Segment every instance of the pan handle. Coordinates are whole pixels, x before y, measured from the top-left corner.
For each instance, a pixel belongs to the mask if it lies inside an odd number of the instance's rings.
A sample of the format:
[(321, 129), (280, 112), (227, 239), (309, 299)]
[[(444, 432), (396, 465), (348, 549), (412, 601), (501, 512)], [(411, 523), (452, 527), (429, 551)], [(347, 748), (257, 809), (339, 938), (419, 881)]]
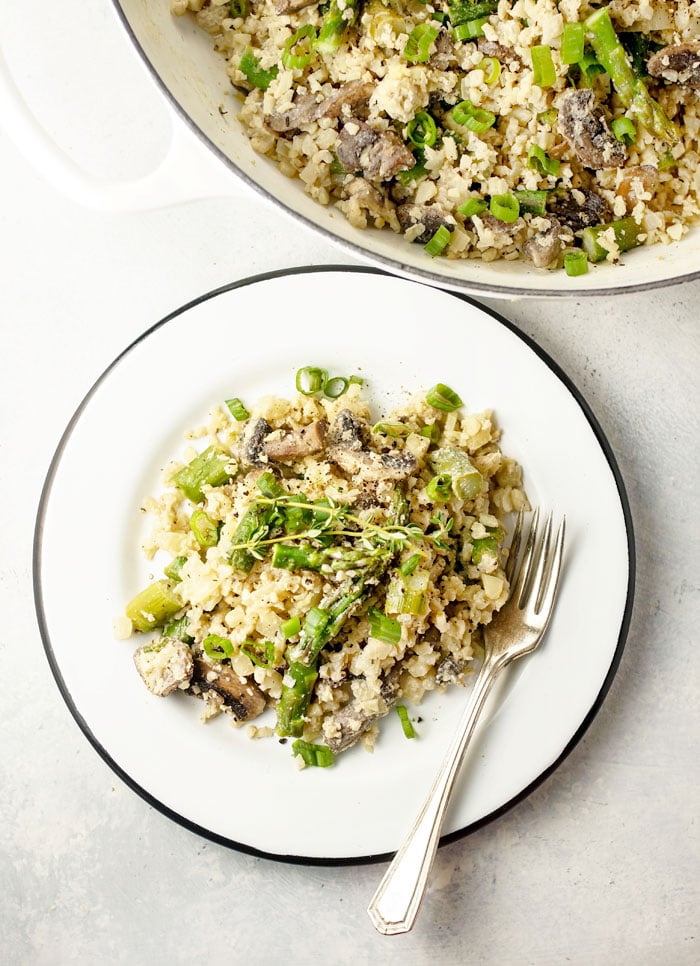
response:
[(252, 191), (240, 178), (236, 178), (186, 126), (170, 106), (164, 103), (171, 119), (171, 139), (166, 153), (159, 165), (145, 176), (133, 180), (112, 182), (93, 177), (62, 151), (42, 127), (25, 101), (4, 59), (0, 47), (0, 125), (37, 174), (78, 205), (102, 211), (125, 212), (157, 209), (207, 198), (249, 196)]

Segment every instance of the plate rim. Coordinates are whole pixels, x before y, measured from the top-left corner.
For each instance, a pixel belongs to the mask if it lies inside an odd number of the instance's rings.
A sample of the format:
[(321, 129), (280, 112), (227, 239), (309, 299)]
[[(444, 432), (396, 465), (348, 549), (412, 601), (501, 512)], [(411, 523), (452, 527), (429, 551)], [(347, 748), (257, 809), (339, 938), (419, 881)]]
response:
[[(172, 311), (146, 329), (122, 350), (97, 377), (80, 402), (60, 438), (50, 462), (42, 488), (35, 520), (32, 557), (32, 581), (35, 610), (43, 648), (60, 694), (82, 733), (99, 756), (125, 784), (149, 805), (174, 822), (205, 839), (239, 852), (280, 862), (299, 865), (336, 867), (370, 864), (390, 860), (394, 851), (355, 856), (328, 857), (291, 855), (266, 851), (232, 839), (204, 827), (166, 805), (129, 775), (114, 759), (94, 734), (76, 705), (65, 681), (52, 646), (44, 608), (41, 572), (44, 524), (53, 485), (64, 451), (77, 424), (95, 393), (120, 361), (153, 333), (190, 309), (230, 291), (282, 277), (318, 273), (346, 273), (383, 276), (418, 285), (427, 283), (401, 277), (374, 267), (333, 265), (299, 266), (256, 274), (212, 289)], [(538, 343), (500, 313), (469, 295), (434, 285), (428, 285), (476, 308), (510, 331), (541, 359), (569, 392), (581, 410), (594, 434), (611, 471), (621, 506), (627, 541), (628, 571), (626, 598), (615, 650), (603, 682), (582, 722), (556, 759), (516, 795), (488, 814), (462, 828), (440, 836), (439, 847), (458, 840), (493, 822), (532, 794), (564, 761), (583, 737), (600, 710), (615, 677), (623, 654), (631, 622), (636, 584), (636, 549), (631, 509), (623, 478), (609, 441), (583, 394), (559, 365)]]

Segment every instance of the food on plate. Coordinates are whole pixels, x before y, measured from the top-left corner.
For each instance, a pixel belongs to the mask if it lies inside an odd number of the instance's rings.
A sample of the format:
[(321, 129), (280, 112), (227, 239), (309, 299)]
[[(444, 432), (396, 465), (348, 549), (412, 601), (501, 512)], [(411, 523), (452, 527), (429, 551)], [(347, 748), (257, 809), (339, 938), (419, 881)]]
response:
[(407, 707), (435, 688), (464, 684), (482, 653), (481, 630), (507, 599), (504, 541), (507, 515), (527, 507), (520, 466), (499, 450), (500, 431), (491, 412), (467, 413), (456, 391), (442, 384), (412, 397), (380, 421), (373, 420), (360, 378), (333, 377), (316, 366), (298, 371), (294, 399), (267, 397), (251, 408), (237, 397), (213, 408), (206, 426), (189, 433), (191, 451), (165, 468), (163, 492), (142, 502), (154, 525), (142, 549), (154, 563), (153, 580), (126, 605), (127, 631), (145, 635), (134, 656), (136, 668), (149, 690), (160, 697), (183, 691), (204, 700), (203, 719), (226, 712), (238, 723), (250, 724), (251, 737), (272, 736), (291, 741), (294, 754), (305, 764), (325, 765), (360, 738), (368, 749), (375, 743), (378, 721), (393, 708), (407, 737), (414, 731)]
[(571, 275), (587, 273), (590, 263), (617, 262), (631, 247), (679, 241), (700, 215), (698, 151), (700, 80), (700, 10), (691, 0), (616, 0), (602, 5), (581, 0), (321, 0), (170, 0), (174, 14), (191, 13), (227, 61), (228, 76), (243, 102), (238, 116), (255, 150), (271, 158), (321, 204), (336, 206), (356, 228), (376, 227), (396, 231), (434, 257), (528, 260), (541, 270), (563, 268)]

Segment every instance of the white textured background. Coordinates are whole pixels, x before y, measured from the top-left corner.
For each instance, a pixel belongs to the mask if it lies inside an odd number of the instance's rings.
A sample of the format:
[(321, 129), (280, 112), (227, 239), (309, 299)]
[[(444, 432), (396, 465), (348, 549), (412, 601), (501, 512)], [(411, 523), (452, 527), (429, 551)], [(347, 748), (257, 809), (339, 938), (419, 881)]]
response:
[[(673, 966), (700, 962), (700, 719), (697, 486), (700, 343), (700, 282), (643, 295), (579, 302), (492, 303), (551, 354), (587, 398), (614, 449), (628, 489), (636, 529), (638, 560), (636, 604), (627, 648), (609, 696), (586, 736), (559, 770), (532, 796), (492, 825), (439, 851), (430, 889), (413, 935), (385, 939), (374, 932), (364, 910), (385, 866), (331, 868), (285, 865), (221, 849), (172, 824), (122, 785), (87, 744), (58, 694), (44, 656), (34, 614), (31, 584), (31, 545), (34, 517), (46, 469), (64, 426), (93, 380), (125, 345), (161, 316), (211, 288), (258, 272), (298, 265), (348, 262), (348, 258), (247, 194), (138, 214), (101, 214), (70, 203), (26, 163), (0, 117), (0, 322), (3, 339), (0, 390), (0, 593), (3, 618), (0, 631), (0, 963), (14, 964), (201, 963), (291, 964), (549, 964)], [(137, 66), (105, 0), (37, 6), (6, 0), (0, 13), (0, 37), (13, 74), (46, 128), (89, 170), (116, 178), (146, 172), (166, 148), (169, 125), (159, 98)], [(80, 614), (80, 588), (66, 575), (65, 590)]]

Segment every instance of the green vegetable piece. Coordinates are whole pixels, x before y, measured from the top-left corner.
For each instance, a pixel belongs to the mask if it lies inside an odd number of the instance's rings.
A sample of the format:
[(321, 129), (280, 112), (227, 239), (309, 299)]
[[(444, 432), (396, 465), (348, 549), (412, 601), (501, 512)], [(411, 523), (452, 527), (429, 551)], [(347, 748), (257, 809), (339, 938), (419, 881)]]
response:
[(311, 666), (295, 662), (289, 664), (284, 678), (289, 678), (291, 684), (283, 685), (282, 694), (277, 705), (277, 719), (276, 730), (278, 735), (283, 737), (288, 736), (298, 737), (303, 733), (304, 723), (304, 716), (311, 698), (314, 686), (318, 676), (315, 664)]
[(551, 48), (547, 45), (537, 45), (531, 48), (531, 58), (535, 85), (544, 88), (552, 87), (556, 84), (557, 76), (555, 67), (552, 56)]
[(427, 612), (427, 593), (430, 582), (430, 573), (426, 570), (418, 569), (409, 574), (404, 574), (400, 567), (398, 573), (392, 577), (387, 590), (385, 607), (388, 614), (406, 614), (422, 616)]
[(188, 558), (185, 556), (178, 556), (172, 560), (168, 566), (164, 570), (164, 575), (173, 582), (179, 582), (181, 579), (181, 571)]
[(618, 141), (627, 145), (631, 145), (636, 141), (637, 133), (636, 128), (632, 120), (626, 116), (622, 116), (614, 119), (611, 123), (611, 129), (613, 134)]
[(520, 206), (517, 198), (511, 193), (495, 195), (491, 197), (489, 208), (491, 214), (497, 219), (506, 223), (514, 223), (518, 218), (520, 214)]
[(450, 413), (461, 407), (464, 404), (458, 394), (448, 386), (439, 382), (429, 390), (426, 395), (426, 402), (433, 408), (446, 413)]
[(290, 618), (281, 624), (280, 630), (285, 640), (298, 635), (301, 629), (301, 622), (300, 617), (297, 615)]
[(315, 45), (316, 50), (325, 55), (334, 53), (340, 45), (346, 30), (353, 25), (357, 17), (359, 0), (346, 0), (341, 10), (337, 0), (331, 0), (322, 22)]
[(292, 747), (294, 756), (301, 756), (305, 764), (309, 766), (327, 767), (333, 764), (334, 760), (333, 753), (329, 747), (325, 745), (310, 743), (298, 738), (293, 743)]
[(423, 436), (429, 439), (430, 443), (434, 444), (438, 442), (441, 436), (441, 429), (437, 424), (433, 423), (434, 424), (428, 424), (422, 427), (419, 431), (419, 435)]
[(549, 157), (541, 146), (533, 143), (529, 145), (527, 154), (528, 162), (528, 166), (543, 175), (550, 175), (556, 177), (560, 168), (560, 160)]
[(215, 634), (210, 634), (202, 641), (202, 646), (206, 655), (213, 661), (221, 661), (231, 657), (235, 651), (232, 642), (228, 639)]
[(450, 241), (451, 235), (450, 229), (445, 225), (440, 225), (429, 241), (424, 247), (425, 252), (432, 257), (436, 257), (442, 253)]
[[(250, 641), (246, 641), (241, 645), (240, 650), (246, 656), (250, 659), (253, 664), (264, 669), (273, 669), (275, 666), (275, 648), (273, 642), (267, 641), (262, 643)], [(261, 650), (263, 654), (263, 659), (259, 655)]]
[(474, 40), (484, 35), (484, 26), (488, 21), (488, 17), (471, 20), (454, 26), (452, 32), (454, 39), (458, 41), (469, 41)]
[(304, 69), (312, 61), (316, 40), (316, 31), (312, 24), (306, 24), (299, 29), (285, 42), (282, 55), (282, 62), (284, 67), (291, 70), (298, 69)]
[(615, 31), (608, 9), (604, 7), (593, 12), (585, 22), (586, 32), (599, 62), (607, 72), (618, 95), (631, 114), (651, 132), (671, 143), (678, 141), (680, 136), (677, 127), (666, 115), (662, 107), (649, 93), (643, 80), (637, 76), (628, 60), (626, 52)]
[(448, 502), (452, 494), (452, 480), (450, 474), (438, 474), (433, 477), (426, 486), (426, 492), (428, 496), (433, 502), (442, 503)]
[(185, 615), (164, 625), (162, 633), (163, 638), (168, 638), (191, 644), (194, 640), (188, 633), (189, 625), (188, 617)]
[(496, 121), (496, 115), (485, 109), (476, 107), (470, 100), (464, 100), (459, 103), (452, 109), (451, 114), (452, 118), (456, 124), (463, 126), (477, 134), (483, 133), (494, 125)]
[(466, 202), (459, 206), (457, 210), (459, 214), (466, 218), (481, 214), (485, 210), (488, 208), (488, 203), (486, 200), (478, 198), (469, 198)]
[(406, 707), (402, 705), (397, 705), (396, 708), (402, 727), (403, 733), (407, 739), (412, 739), (416, 737), (416, 734), (412, 724), (409, 718), (408, 712)]
[(414, 553), (407, 558), (401, 565), (399, 569), (401, 574), (405, 576), (409, 576), (415, 572), (421, 561), (421, 555), (417, 553)]
[(192, 512), (189, 523), (192, 532), (200, 546), (205, 547), (213, 547), (218, 543), (219, 535), (219, 525), (209, 517), (205, 511), (198, 507)]
[(560, 55), (563, 65), (571, 65), (577, 63), (582, 59), (584, 54), (585, 30), (583, 23), (573, 22), (566, 22), (563, 29)]
[(368, 613), (370, 625), (370, 635), (377, 640), (391, 644), (397, 645), (401, 638), (401, 626), (399, 622), (383, 613), (376, 608), (369, 608)]
[(246, 407), (240, 399), (236, 397), (224, 401), (227, 407), (236, 421), (244, 421), (249, 418), (250, 414)]
[(525, 211), (541, 216), (545, 216), (548, 193), (546, 190), (531, 190), (522, 189), (512, 192), (517, 201), (520, 210)]
[(478, 564), (485, 554), (498, 558), (499, 551), (499, 547), (495, 537), (491, 536), (480, 538), (476, 538), (472, 540), (472, 548), (471, 559), (473, 564)]
[(612, 228), (615, 242), (622, 253), (642, 244), (639, 237), (642, 230), (631, 216), (623, 219), (605, 224), (585, 228), (581, 237), (583, 248), (590, 261), (595, 263), (605, 260), (608, 255), (608, 250), (599, 241), (601, 235)]
[(388, 436), (394, 438), (400, 438), (408, 436), (411, 431), (410, 427), (403, 423), (377, 422), (372, 428), (372, 432), (381, 435)]
[(323, 391), (327, 384), (328, 378), (328, 371), (318, 367), (306, 366), (297, 371), (295, 379), (295, 383), (297, 391), (306, 396), (311, 396), (319, 392)]
[(342, 376), (338, 376), (328, 379), (324, 388), (324, 394), (327, 398), (336, 399), (343, 395), (347, 390), (350, 384), (351, 380)]
[(221, 486), (233, 478), (232, 459), (224, 453), (212, 446), (205, 450), (173, 475), (171, 482), (184, 493), (184, 495), (194, 503), (199, 503), (204, 499), (203, 486), (209, 486), (216, 487)]
[(135, 629), (142, 632), (150, 631), (163, 625), (183, 607), (183, 602), (168, 580), (160, 580), (151, 584), (135, 596), (127, 605), (125, 609), (126, 616), (130, 619)]
[(440, 448), (429, 454), (428, 462), (435, 473), (451, 476), (453, 493), (458, 497), (465, 501), (474, 499), (481, 491), (483, 484), (483, 479), (478, 470), (474, 467), (465, 453), (457, 448), (446, 447)]
[(255, 56), (250, 46), (246, 46), (239, 63), (239, 69), (245, 76), (248, 82), (254, 87), (265, 91), (276, 77), (279, 70), (276, 65), (268, 69), (262, 68), (259, 58)]
[(274, 509), (253, 504), (245, 513), (241, 519), (233, 536), (232, 546), (230, 554), (230, 562), (235, 569), (248, 573), (253, 567), (256, 557), (260, 555), (260, 550), (253, 551), (251, 546), (266, 538), (269, 533), (274, 516)]
[(427, 145), (431, 147), (434, 146), (437, 140), (437, 126), (435, 121), (430, 114), (425, 111), (420, 111), (415, 116), (408, 124), (406, 130), (406, 135), (409, 141), (414, 145), (419, 147)]
[(564, 256), (564, 268), (567, 275), (571, 277), (575, 277), (587, 274), (589, 267), (588, 258), (585, 252), (580, 250), (567, 252)]
[(430, 56), (430, 49), (439, 34), (439, 28), (435, 27), (428, 23), (422, 23), (415, 26), (411, 31), (403, 51), (405, 59), (410, 63), (424, 63), (428, 61)]

